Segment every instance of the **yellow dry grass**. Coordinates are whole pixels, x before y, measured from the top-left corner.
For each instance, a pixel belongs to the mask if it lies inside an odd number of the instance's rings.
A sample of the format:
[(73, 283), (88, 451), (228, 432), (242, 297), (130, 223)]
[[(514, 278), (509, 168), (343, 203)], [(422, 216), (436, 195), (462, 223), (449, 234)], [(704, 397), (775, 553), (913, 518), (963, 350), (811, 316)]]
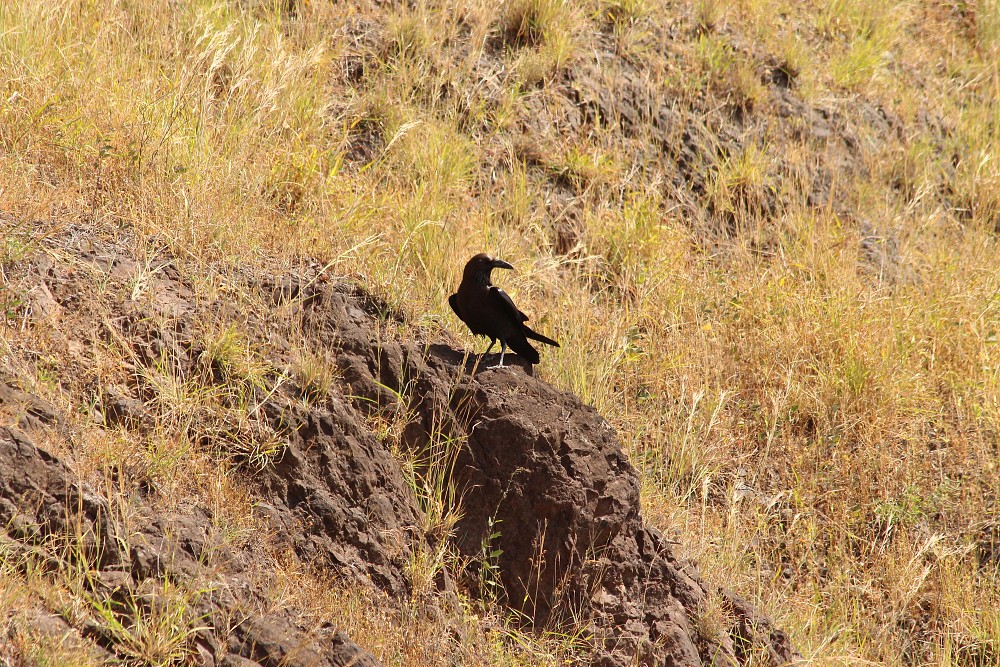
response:
[[(13, 0), (0, 4), (0, 264), (16, 261), (44, 236), (71, 224), (130, 228), (177, 253), (193, 275), (209, 263), (318, 258), (410, 314), (413, 332), (449, 332), (474, 345), (444, 304), (468, 256), (482, 249), (510, 260), (519, 272), (500, 278), (539, 325), (564, 345), (544, 353), (541, 376), (591, 402), (614, 424), (643, 478), (645, 515), (695, 556), (708, 582), (748, 595), (787, 630), (808, 661), (820, 664), (1000, 665), (1000, 576), (996, 559), (981, 559), (983, 531), (998, 522), (1000, 486), (1000, 270), (1000, 8), (995, 0), (900, 2), (748, 0), (739, 3), (509, 0), (500, 12), (483, 0), (397, 2)], [(692, 171), (679, 180), (671, 158), (636, 151), (654, 131), (647, 122), (627, 138), (615, 128), (535, 123), (560, 114), (557, 79), (597, 53), (610, 54), (608, 78), (626, 61), (674, 112), (671, 145), (680, 145), (683, 128), (712, 139), (723, 128), (738, 135), (723, 151), (708, 138)], [(414, 606), (371, 622), (376, 600), (334, 589), (288, 565), (314, 597), (310, 603), (394, 665), (444, 664), (437, 627)], [(505, 629), (487, 610), (467, 609), (466, 664), (537, 664), (562, 650)], [(5, 335), (4, 361), (31, 376), (43, 394), (70, 408), (81, 405), (53, 376), (61, 350), (43, 331)], [(180, 462), (165, 424), (166, 489), (247, 502), (203, 456)], [(816, 115), (783, 117), (769, 72), (779, 69), (795, 81), (790, 94), (831, 120), (832, 140), (810, 133)], [(221, 329), (210, 333), (216, 350), (243, 379), (255, 371), (246, 342)], [(575, 233), (569, 254), (556, 254), (556, 231), (571, 206)], [(326, 387), (316, 351), (304, 351), (298, 373)], [(0, 599), (24, 590), (15, 572), (2, 571)], [(107, 455), (94, 443), (79, 464)], [(567, 183), (573, 193), (568, 203), (551, 199)]]

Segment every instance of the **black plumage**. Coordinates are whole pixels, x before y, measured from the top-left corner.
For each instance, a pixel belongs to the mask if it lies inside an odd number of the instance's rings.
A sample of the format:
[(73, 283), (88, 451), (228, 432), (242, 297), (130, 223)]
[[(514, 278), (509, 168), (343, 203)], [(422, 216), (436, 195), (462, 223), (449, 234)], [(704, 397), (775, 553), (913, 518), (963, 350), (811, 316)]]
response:
[(529, 338), (559, 348), (559, 343), (534, 331), (525, 324), (529, 318), (516, 307), (510, 297), (502, 290), (491, 283), (491, 273), (494, 268), (513, 269), (510, 264), (502, 260), (492, 258), (484, 253), (478, 253), (465, 266), (462, 281), (457, 292), (449, 297), (449, 303), (456, 314), (470, 329), (473, 334), (489, 337), (491, 342), (484, 354), (488, 353), (499, 339), (501, 346), (501, 355), (498, 367), (503, 367), (504, 352), (508, 346), (531, 364), (537, 364), (540, 358), (536, 349), (528, 342)]

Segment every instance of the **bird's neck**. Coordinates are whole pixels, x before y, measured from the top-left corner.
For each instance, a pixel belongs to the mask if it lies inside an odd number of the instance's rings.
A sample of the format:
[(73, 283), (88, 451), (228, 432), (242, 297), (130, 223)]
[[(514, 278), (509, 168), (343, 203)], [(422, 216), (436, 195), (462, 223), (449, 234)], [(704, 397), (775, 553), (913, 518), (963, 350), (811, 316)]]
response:
[(475, 278), (476, 283), (484, 287), (488, 287), (491, 285), (490, 274), (487, 272), (481, 272), (476, 275)]

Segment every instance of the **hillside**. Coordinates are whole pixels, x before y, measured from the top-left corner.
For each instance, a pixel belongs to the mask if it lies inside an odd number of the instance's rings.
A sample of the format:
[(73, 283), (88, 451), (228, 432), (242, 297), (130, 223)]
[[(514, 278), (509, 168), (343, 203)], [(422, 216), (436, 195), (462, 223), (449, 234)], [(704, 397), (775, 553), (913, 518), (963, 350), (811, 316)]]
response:
[[(375, 320), (375, 350), (392, 345), (482, 350), (446, 305), (468, 256), (483, 250), (515, 264), (498, 282), (562, 348), (544, 350), (537, 379), (579, 397), (612, 425), (636, 476), (644, 521), (681, 560), (696, 562), (705, 594), (690, 617), (701, 651), (739, 635), (732, 590), (770, 618), (808, 663), (1000, 665), (1000, 346), (1000, 270), (1000, 6), (996, 0), (866, 3), (859, 0), (694, 2), (528, 0), (448, 2), (18, 0), (0, 5), (0, 277), (5, 316), (0, 354), (0, 425), (29, 432), (12, 451), (39, 450), (51, 474), (87, 485), (127, 532), (176, 515), (213, 532), (250, 573), (238, 600), (296, 610), (279, 623), (345, 633), (385, 664), (556, 664), (588, 653), (572, 622), (527, 628), (491, 549), (472, 564), (445, 461), (421, 458), (412, 438), (414, 414), (353, 390), (338, 336), (325, 339), (287, 312), (284, 293), (306, 286), (350, 285)], [(152, 577), (162, 591), (131, 591), (131, 613), (94, 595), (123, 585), (95, 579), (85, 559), (24, 551), (2, 542), (0, 613), (8, 619), (0, 657), (30, 664), (98, 664), (109, 655), (151, 665), (204, 659), (193, 646), (213, 584)], [(386, 452), (371, 477), (412, 491), (414, 503), (382, 528), (420, 524), (430, 548), (389, 553), (405, 541), (344, 529), (350, 509), (330, 500), (331, 529), (313, 534), (277, 520), (288, 491), (275, 477), (297, 444), (264, 407), (297, 388), (301, 405), (366, 413), (362, 437)], [(81, 644), (53, 641), (31, 618), (78, 626)], [(396, 377), (400, 405), (413, 388)], [(9, 522), (6, 541), (26, 532)]]

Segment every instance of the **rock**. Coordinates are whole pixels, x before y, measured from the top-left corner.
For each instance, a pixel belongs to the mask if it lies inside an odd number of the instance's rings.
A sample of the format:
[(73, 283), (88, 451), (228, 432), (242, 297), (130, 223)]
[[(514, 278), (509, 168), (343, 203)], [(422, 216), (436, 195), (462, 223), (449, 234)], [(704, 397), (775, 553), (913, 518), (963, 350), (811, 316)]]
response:
[(97, 572), (94, 576), (94, 584), (95, 588), (105, 595), (111, 595), (120, 591), (131, 591), (134, 587), (134, 582), (130, 573), (122, 570), (105, 570)]
[(241, 649), (243, 658), (249, 658), (266, 667), (381, 667), (381, 663), (372, 655), (357, 645), (344, 633), (328, 627), (308, 636), (296, 633), (290, 620), (285, 616), (273, 614), (247, 622), (246, 627), (238, 628), (235, 634), (241, 635)]
[(31, 314), (34, 320), (38, 322), (54, 322), (58, 320), (60, 315), (60, 308), (58, 303), (44, 282), (39, 282), (27, 292), (27, 300), (31, 307)]
[[(26, 434), (10, 427), (1, 427), (0, 433), (0, 525), (18, 527), (13, 535), (28, 543), (41, 545), (48, 536), (72, 539), (75, 547), (92, 563), (102, 569), (121, 564), (123, 556), (118, 546), (119, 528), (112, 519), (106, 502), (87, 487), (76, 482), (73, 474), (64, 463), (43, 450), (36, 448)], [(77, 522), (75, 513), (83, 520)]]
[(288, 619), (279, 615), (269, 615), (264, 617), (250, 620), (245, 629), (236, 631), (236, 635), (241, 635), (243, 656), (252, 659), (265, 667), (276, 665), (286, 665), (290, 667), (319, 664), (323, 658), (317, 640), (303, 640), (297, 637)]
[(30, 632), (43, 636), (55, 639), (61, 639), (72, 632), (72, 627), (61, 616), (34, 609), (20, 618), (16, 616), (12, 619), (14, 627), (22, 626)]
[[(692, 566), (676, 560), (658, 533), (644, 527), (640, 516), (638, 475), (623, 453), (612, 428), (594, 410), (577, 399), (517, 371), (489, 369), (457, 383), (448, 405), (468, 440), (455, 465), (455, 481), (465, 502), (455, 541), (465, 557), (478, 558), (485, 543), (500, 551), (499, 566), (508, 604), (540, 627), (559, 628), (586, 619), (594, 636), (596, 664), (623, 665), (648, 658), (673, 664), (699, 664), (699, 639), (688, 621), (691, 611), (697, 609), (705, 593)], [(444, 355), (430, 358), (431, 367), (449, 359)]]
[(345, 633), (337, 631), (330, 641), (327, 650), (330, 663), (336, 667), (380, 667), (381, 663), (373, 656), (359, 647)]
[(640, 512), (638, 476), (622, 450), (613, 429), (593, 408), (516, 368), (480, 368), (473, 373), (474, 359), (465, 361), (462, 353), (442, 345), (401, 344), (373, 337), (374, 322), (365, 323), (347, 297), (330, 287), (310, 302), (312, 325), (339, 347), (338, 361), (351, 394), (360, 397), (359, 406), (377, 414), (393, 410), (416, 416), (403, 433), (409, 445), (426, 456), (428, 445), (445, 437), (461, 443), (451, 477), (461, 502), (461, 517), (455, 528), (454, 542), (463, 556), (481, 564), (484, 551), (498, 554), (491, 566), (500, 575), (501, 600), (538, 628), (564, 628), (569, 624), (587, 623), (593, 639), (592, 664), (613, 667), (637, 664), (698, 665), (746, 662), (750, 647), (763, 649), (774, 666), (797, 656), (784, 635), (741, 599), (728, 596), (734, 622), (723, 637), (711, 640), (700, 637), (691, 622), (708, 594), (694, 566), (676, 557), (658, 532), (644, 525)]
[(987, 519), (982, 520), (977, 534), (974, 539), (976, 546), (976, 553), (980, 566), (984, 568), (1000, 566), (1000, 521), (995, 513), (989, 513)]
[(138, 428), (147, 418), (146, 412), (142, 402), (128, 394), (126, 390), (112, 386), (105, 388), (102, 398), (103, 417), (105, 425), (110, 426), (118, 425), (131, 429)]
[(56, 424), (57, 418), (53, 407), (45, 401), (17, 389), (5, 383), (0, 376), (0, 407), (4, 412), (15, 416), (15, 421), (21, 429), (37, 429), (42, 427)]
[(377, 443), (371, 433), (365, 429), (362, 416), (342, 400), (331, 400), (326, 406), (293, 413), (291, 434), (283, 454), (258, 474), (261, 491), (270, 507), (269, 516), (280, 525), (298, 553), (306, 560), (322, 559), (342, 575), (363, 582), (370, 582), (395, 595), (405, 595), (408, 587), (403, 571), (418, 521), (415, 504), (397, 463), (386, 448)]
[[(39, 609), (28, 609), (21, 611), (15, 611), (0, 622), (0, 664), (9, 665), (50, 664), (43, 660), (38, 660), (39, 656), (46, 657), (45, 651), (31, 656), (35, 661), (28, 660), (24, 653), (18, 651), (28, 647), (58, 647), (62, 651), (72, 651), (76, 659), (71, 664), (85, 664), (104, 665), (115, 662), (115, 656), (104, 649), (87, 640), (61, 616)], [(14, 660), (10, 661), (12, 651)]]
[[(251, 620), (232, 633), (231, 653), (220, 649), (211, 627), (227, 628), (229, 619), (244, 614), (256, 597), (247, 579), (223, 557), (229, 547), (210, 538), (212, 517), (200, 511), (178, 514), (155, 512), (149, 507), (132, 507), (128, 532), (110, 511), (106, 501), (78, 479), (69, 467), (58, 458), (35, 446), (27, 435), (11, 427), (0, 427), (0, 525), (6, 526), (6, 535), (0, 534), (4, 551), (48, 564), (82, 556), (99, 569), (85, 584), (97, 599), (125, 600), (125, 607), (146, 598), (139, 591), (159, 590), (164, 580), (196, 582), (199, 587), (211, 584), (212, 594), (192, 601), (192, 618), (217, 620), (193, 635), (191, 649), (201, 656), (200, 664), (214, 664), (218, 655), (222, 664), (243, 667), (254, 665), (308, 665), (317, 667), (378, 666), (378, 661), (342, 634), (329, 629), (317, 633), (296, 626), (286, 610)], [(39, 614), (31, 626), (47, 634), (74, 634), (80, 642), (86, 637), (113, 653), (117, 638), (103, 615), (85, 615), (75, 628), (50, 615)], [(70, 553), (47, 553), (42, 546), (64, 544), (68, 536)], [(10, 388), (0, 384), (0, 394), (10, 394)]]
[(736, 620), (733, 636), (737, 656), (741, 664), (745, 664), (751, 660), (751, 650), (757, 647), (764, 647), (769, 662), (773, 665), (783, 665), (790, 664), (801, 658), (792, 645), (786, 633), (774, 628), (770, 620), (760, 614), (748, 601), (729, 591), (721, 591), (728, 613)]
[[(741, 664), (760, 654), (773, 666), (797, 657), (786, 636), (740, 597), (706, 590), (694, 565), (675, 556), (669, 543), (640, 516), (639, 481), (612, 428), (593, 408), (531, 376), (530, 367), (472, 368), (476, 360), (443, 344), (393, 341), (382, 329), (402, 314), (358, 288), (305, 275), (266, 277), (251, 269), (233, 276), (294, 320), (295, 334), (329, 353), (340, 369), (339, 381), (305, 401), (293, 383), (245, 387), (256, 408), (239, 417), (278, 442), (277, 453), (249, 462), (245, 444), (212, 414), (190, 416), (191, 437), (204, 452), (240, 460), (238, 475), (258, 500), (257, 513), (279, 548), (288, 545), (301, 561), (352, 586), (375, 586), (399, 600), (416, 593), (406, 567), (413, 553), (448, 540), (471, 567), (457, 584), (445, 572), (422, 584), (438, 588), (437, 600), (453, 600), (458, 586), (506, 605), (534, 629), (580, 632), (590, 643), (589, 663), (603, 666)], [(62, 460), (40, 448), (18, 427), (0, 427), (0, 544), (11, 553), (59, 568), (67, 535), (96, 572), (85, 584), (91, 594), (140, 605), (165, 582), (211, 591), (190, 601), (191, 621), (206, 627), (191, 634), (185, 649), (208, 665), (377, 665), (378, 661), (328, 623), (304, 628), (300, 611), (267, 605), (253, 545), (228, 545), (209, 509), (165, 509), (156, 491), (127, 494), (128, 512), (115, 511)], [(168, 362), (179, 373), (210, 385), (229, 381), (207, 365), (196, 334), (200, 322), (215, 320), (283, 344), (267, 345), (270, 364), (279, 369), (291, 364), (288, 331), (224, 301), (197, 302), (170, 257), (162, 256), (144, 289), (90, 289), (87, 280), (131, 281), (136, 264), (118, 248), (96, 237), (83, 258), (88, 270), (69, 270), (53, 259), (46, 266), (45, 279), (67, 322), (95, 321), (90, 333), (68, 337), (81, 349), (72, 356), (86, 371), (90, 350), (101, 335), (132, 348), (127, 386), (102, 388), (69, 377), (64, 389), (98, 399), (107, 423), (142, 428), (149, 417), (141, 401), (157, 396), (157, 384), (143, 381)], [(402, 444), (423, 461), (432, 447), (456, 444), (445, 484), (454, 484), (462, 513), (453, 530), (421, 534), (426, 522), (398, 460), (373, 430), (369, 418), (402, 424)], [(0, 404), (25, 429), (66, 432), (56, 409), (0, 380)], [(124, 655), (106, 618), (84, 612), (73, 631)], [(696, 620), (709, 594), (722, 601), (731, 622), (711, 637), (701, 637)], [(223, 414), (232, 407), (220, 401), (210, 408)]]
[(201, 644), (197, 644), (195, 647), (197, 654), (195, 661), (200, 667), (215, 667), (216, 661), (213, 653), (209, 651), (206, 647)]
[(260, 663), (254, 661), (235, 654), (228, 654), (220, 661), (220, 667), (261, 667)]

